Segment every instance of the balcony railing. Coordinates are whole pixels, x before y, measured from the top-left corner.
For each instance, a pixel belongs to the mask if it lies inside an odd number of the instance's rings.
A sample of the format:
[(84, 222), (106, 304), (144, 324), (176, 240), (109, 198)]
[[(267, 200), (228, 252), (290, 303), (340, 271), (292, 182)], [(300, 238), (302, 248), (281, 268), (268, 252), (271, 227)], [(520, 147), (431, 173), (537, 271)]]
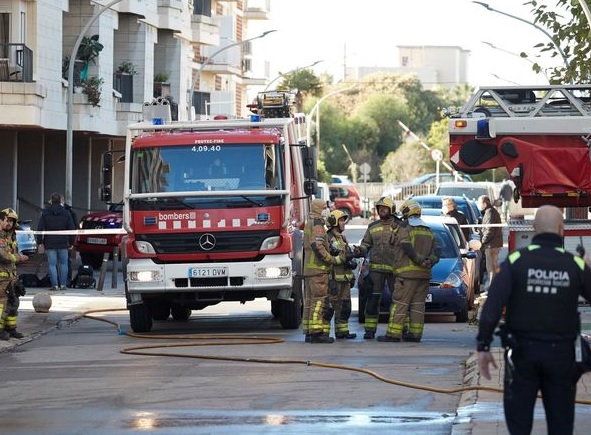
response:
[(22, 43), (2, 43), (0, 46), (0, 81), (33, 82), (33, 59), (32, 50)]

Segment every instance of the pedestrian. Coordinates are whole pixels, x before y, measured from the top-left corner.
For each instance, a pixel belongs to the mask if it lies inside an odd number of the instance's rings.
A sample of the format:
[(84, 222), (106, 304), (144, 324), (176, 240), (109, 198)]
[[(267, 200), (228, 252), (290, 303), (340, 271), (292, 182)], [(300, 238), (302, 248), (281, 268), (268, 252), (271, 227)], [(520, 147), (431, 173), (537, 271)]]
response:
[[(17, 327), (18, 309), (20, 305), (20, 296), (24, 296), (26, 292), (24, 287), (20, 281), (18, 275), (18, 271), (16, 267), (16, 263), (14, 263), (14, 267), (11, 272), (14, 276), (7, 289), (7, 301), (4, 314), (4, 330), (13, 338), (22, 338), (23, 334), (17, 331)], [(18, 226), (18, 215), (12, 208), (7, 208), (1, 211), (6, 215), (4, 229), (4, 235), (8, 252), (15, 257), (16, 262), (28, 261), (28, 256), (19, 252), (16, 236), (16, 230)]]
[(382, 293), (385, 283), (392, 292), (394, 288), (394, 269), (393, 265), (394, 251), (394, 236), (398, 228), (398, 224), (394, 216), (395, 204), (389, 197), (382, 197), (374, 204), (379, 219), (369, 224), (360, 245), (353, 250), (356, 257), (363, 257), (369, 254), (369, 279), (371, 283), (372, 292), (368, 295), (365, 310), (364, 339), (374, 339), (378, 324)]
[(503, 245), (503, 235), (501, 225), (501, 218), (499, 212), (492, 206), (490, 198), (486, 195), (482, 195), (477, 199), (477, 204), (482, 213), (482, 225), (480, 232), (482, 247), (485, 256), (486, 268), (488, 276), (487, 289), (491, 284), (498, 267), (498, 259), (499, 253)]
[(456, 219), (461, 228), (466, 240), (469, 241), (471, 240), (472, 229), (467, 226), (468, 222), (466, 216), (461, 211), (457, 210), (457, 206), (454, 199), (451, 197), (443, 197), (442, 200), (442, 211), (444, 215), (452, 217)]
[[(13, 290), (14, 281), (18, 281), (18, 276), (16, 267), (16, 263), (20, 261), (26, 261), (28, 257), (14, 250), (12, 239), (12, 228), (13, 224), (12, 220), (16, 214), (11, 208), (8, 214), (5, 210), (0, 211), (0, 285), (0, 340), (9, 340), (11, 336), (10, 331), (11, 325), (9, 326), (6, 322), (8, 299), (8, 292)], [(9, 213), (12, 217), (8, 217)]]
[(304, 309), (303, 330), (306, 342), (315, 343), (334, 343), (334, 338), (330, 336), (331, 323), (334, 312), (328, 297), (328, 281), (334, 265), (344, 264), (345, 258), (338, 253), (331, 255), (325, 224), (325, 217), (328, 213), (326, 202), (320, 199), (314, 199), (311, 203), (311, 210), (304, 231)]
[[(73, 248), (69, 250), (68, 257), (68, 264), (67, 285), (71, 287), (72, 277), (73, 273), (72, 264), (75, 258), (76, 254), (75, 250)], [(76, 214), (73, 208), (70, 204), (64, 202), (64, 207), (70, 215), (75, 227), (78, 225), (78, 219)]]
[(342, 264), (334, 266), (329, 279), (329, 300), (334, 310), (335, 338), (340, 339), (353, 339), (357, 337), (357, 333), (350, 333), (349, 320), (352, 311), (351, 294), (351, 289), (355, 279), (353, 271), (357, 266), (357, 262), (352, 258), (353, 253), (343, 232), (344, 232), (348, 216), (343, 212), (339, 210), (335, 210), (330, 212), (327, 218), (328, 236), (328, 241), (332, 251), (338, 251), (340, 257), (345, 256), (346, 261)]
[(376, 337), (379, 342), (398, 342), (403, 341), (420, 342), (423, 335), (424, 326), (425, 304), (432, 275), (432, 268), (440, 259), (440, 251), (433, 232), (421, 218), (421, 207), (415, 200), (406, 200), (401, 207), (401, 213), (406, 221), (399, 226), (395, 239), (396, 251), (394, 262), (395, 283), (390, 308), (386, 335)]
[(511, 183), (508, 179), (505, 179), (500, 189), (499, 195), (502, 201), (501, 210), (502, 215), (505, 222), (507, 222), (508, 218), (510, 215), (510, 205), (513, 198), (513, 187)]
[(47, 256), (51, 286), (51, 290), (65, 289), (67, 284), (68, 264), (68, 258), (69, 252), (73, 247), (74, 234), (47, 234), (52, 231), (74, 230), (75, 228), (70, 213), (63, 207), (61, 195), (57, 193), (53, 193), (50, 198), (50, 203), (44, 210), (41, 215), (38, 226), (38, 231), (42, 232), (37, 236), (39, 249), (45, 252)]
[(478, 362), (480, 371), (484, 378), (490, 379), (490, 366), (497, 367), (490, 350), (494, 331), (504, 311), (504, 324), (501, 330), (502, 344), (505, 348), (504, 403), (505, 420), (510, 434), (529, 434), (532, 430), (534, 409), (538, 391), (542, 393), (548, 434), (573, 434), (577, 375), (575, 375), (575, 340), (579, 335), (577, 310), (580, 295), (591, 303), (591, 271), (581, 258), (568, 252), (563, 248), (564, 222), (561, 210), (553, 206), (546, 205), (538, 209), (533, 221), (534, 236), (529, 247), (510, 253), (503, 263), (490, 288), (482, 310), (477, 338)]

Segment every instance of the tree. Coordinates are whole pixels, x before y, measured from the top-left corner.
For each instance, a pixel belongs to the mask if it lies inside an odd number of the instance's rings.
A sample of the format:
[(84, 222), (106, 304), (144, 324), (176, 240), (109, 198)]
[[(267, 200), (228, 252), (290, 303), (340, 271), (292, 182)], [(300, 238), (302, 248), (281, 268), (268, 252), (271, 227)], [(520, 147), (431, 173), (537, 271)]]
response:
[[(535, 24), (545, 27), (553, 37), (553, 41), (545, 41), (534, 46), (543, 54), (549, 54), (553, 58), (561, 56), (554, 42), (560, 46), (567, 59), (568, 65), (564, 65), (562, 61), (560, 66), (548, 68), (547, 73), (552, 84), (588, 82), (591, 78), (591, 66), (588, 55), (591, 50), (591, 38), (589, 38), (591, 24), (582, 4), (588, 8), (586, 0), (558, 0), (554, 6), (550, 7), (544, 2), (533, 0), (523, 4), (531, 5)], [(536, 61), (531, 68), (538, 73), (542, 71), (542, 67)], [(527, 53), (521, 53), (521, 57), (527, 57)]]
[(285, 74), (281, 83), (276, 89), (281, 90), (296, 91), (296, 109), (298, 112), (302, 112), (304, 98), (310, 96), (319, 97), (322, 95), (323, 87), (318, 77), (313, 72), (308, 69), (296, 69), (295, 71)]

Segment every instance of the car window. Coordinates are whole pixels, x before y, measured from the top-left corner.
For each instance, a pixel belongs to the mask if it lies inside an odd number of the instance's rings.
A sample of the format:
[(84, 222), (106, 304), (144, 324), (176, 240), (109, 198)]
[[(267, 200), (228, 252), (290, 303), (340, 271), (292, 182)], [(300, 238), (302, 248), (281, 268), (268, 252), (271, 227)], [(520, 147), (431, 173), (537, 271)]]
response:
[(458, 248), (456, 242), (452, 238), (449, 232), (443, 227), (436, 228), (431, 228), (434, 232), (438, 245), (441, 251), (440, 258), (455, 258), (459, 257), (459, 253)]
[(477, 186), (479, 187), (473, 186), (472, 187), (466, 186), (440, 186), (435, 194), (446, 196), (465, 196), (468, 198), (476, 200), (479, 196), (484, 195), (489, 195), (488, 191), (485, 187)]
[(459, 225), (447, 224), (446, 224), (453, 238), (457, 245), (460, 249), (464, 249), (468, 248), (464, 245), (466, 244), (465, 239), (462, 235)]

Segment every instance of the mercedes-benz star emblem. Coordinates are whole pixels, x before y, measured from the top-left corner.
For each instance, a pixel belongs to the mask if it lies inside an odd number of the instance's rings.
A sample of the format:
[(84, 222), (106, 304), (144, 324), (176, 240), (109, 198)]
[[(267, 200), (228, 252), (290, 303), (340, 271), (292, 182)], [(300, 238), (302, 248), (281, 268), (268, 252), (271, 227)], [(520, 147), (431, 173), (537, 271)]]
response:
[(216, 241), (216, 240), (213, 234), (209, 233), (204, 233), (206, 234), (201, 235), (198, 242), (201, 249), (205, 251), (207, 251), (211, 250), (215, 247)]

